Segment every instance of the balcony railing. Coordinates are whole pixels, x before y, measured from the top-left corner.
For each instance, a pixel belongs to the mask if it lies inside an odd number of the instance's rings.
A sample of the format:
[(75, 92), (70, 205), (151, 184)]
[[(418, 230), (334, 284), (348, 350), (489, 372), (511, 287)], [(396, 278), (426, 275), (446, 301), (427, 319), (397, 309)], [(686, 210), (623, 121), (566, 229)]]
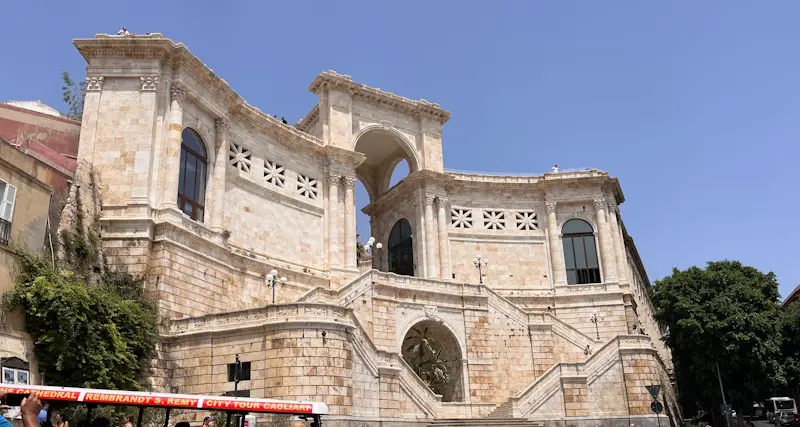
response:
[(7, 221), (3, 219), (0, 219), (0, 245), (7, 245), (10, 239), (11, 229), (11, 222)]

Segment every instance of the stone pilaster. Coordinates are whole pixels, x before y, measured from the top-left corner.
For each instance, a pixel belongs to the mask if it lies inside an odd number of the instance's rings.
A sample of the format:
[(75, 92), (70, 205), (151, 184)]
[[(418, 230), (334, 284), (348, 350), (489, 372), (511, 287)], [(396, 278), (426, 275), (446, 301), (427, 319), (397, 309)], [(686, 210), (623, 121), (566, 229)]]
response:
[[(152, 133), (140, 133), (135, 138), (135, 148), (133, 168), (133, 180), (130, 199), (128, 203), (130, 210), (133, 205), (150, 205), (149, 197), (151, 181), (151, 151), (154, 146)], [(157, 92), (159, 85), (159, 76), (140, 76), (141, 85), (139, 97), (141, 106), (141, 111), (137, 119), (141, 124), (143, 128), (152, 129), (155, 125), (158, 99)], [(140, 211), (137, 215), (147, 215), (145, 211)]]
[(354, 186), (356, 179), (354, 176), (344, 176), (343, 181), (345, 190), (344, 205), (344, 212), (345, 254), (345, 266), (349, 269), (357, 269), (356, 239), (357, 241), (356, 232), (355, 203), (354, 196)]
[(603, 283), (613, 283), (618, 281), (617, 270), (616, 257), (614, 252), (613, 243), (611, 232), (606, 216), (607, 205), (605, 199), (596, 199), (594, 202), (596, 212), (600, 246), (600, 253), (604, 272)]
[(608, 215), (611, 234), (611, 238), (617, 262), (617, 271), (619, 282), (625, 284), (629, 283), (627, 272), (626, 253), (624, 244), (622, 240), (620, 228), (618, 224), (617, 209), (616, 203), (611, 199), (608, 203)]
[(171, 95), (170, 114), (167, 137), (163, 161), (164, 166), (163, 168), (165, 175), (160, 204), (160, 208), (178, 208), (177, 201), (179, 179), (180, 161), (180, 154), (182, 139), (182, 125), (183, 113), (182, 104), (186, 94), (186, 88), (180, 83), (173, 82), (170, 91)]
[(562, 286), (567, 284), (566, 277), (566, 270), (564, 262), (563, 249), (556, 214), (557, 202), (549, 201), (546, 206), (548, 217), (548, 235), (550, 243), (550, 252), (551, 266), (553, 278), (553, 282), (555, 286)]
[(328, 192), (328, 245), (329, 263), (331, 267), (340, 267), (340, 262), (339, 235), (338, 216), (339, 198), (338, 194), (339, 186), (342, 176), (334, 172), (330, 172), (328, 178), (328, 183), (329, 187)]
[(438, 215), (439, 249), (439, 258), (441, 273), (441, 278), (444, 280), (450, 280), (452, 277), (450, 267), (450, 253), (449, 248), (448, 225), (447, 218), (448, 200), (446, 197), (438, 196), (437, 199)]
[(429, 278), (438, 278), (438, 269), (436, 255), (436, 239), (434, 235), (434, 230), (433, 226), (434, 219), (433, 210), (433, 206), (435, 199), (435, 195), (426, 194), (424, 197), (425, 208), (424, 212), (425, 230), (425, 240), (426, 276)]
[(216, 149), (212, 182), (213, 200), (212, 215), (211, 219), (212, 229), (217, 232), (222, 232), (224, 228), (224, 224), (225, 204), (224, 199), (226, 180), (226, 169), (228, 157), (228, 149), (230, 124), (228, 118), (219, 118), (215, 121), (216, 135)]
[(85, 84), (84, 107), (83, 111), (80, 136), (79, 135), (78, 157), (79, 161), (85, 161), (91, 164), (94, 164), (94, 154), (96, 141), (97, 125), (100, 113), (100, 99), (104, 78), (103, 76), (87, 77), (85, 79)]

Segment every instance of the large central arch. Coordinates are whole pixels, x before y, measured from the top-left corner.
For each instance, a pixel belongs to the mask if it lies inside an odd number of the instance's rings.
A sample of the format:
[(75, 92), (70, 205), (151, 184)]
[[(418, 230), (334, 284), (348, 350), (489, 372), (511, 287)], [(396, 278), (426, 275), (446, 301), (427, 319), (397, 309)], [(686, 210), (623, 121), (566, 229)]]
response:
[(353, 137), (353, 150), (365, 155), (365, 160), (356, 170), (356, 174), (365, 186), (372, 202), (388, 191), (392, 173), (399, 162), (406, 160), (409, 167), (409, 174), (421, 170), (421, 161), (420, 156), (413, 144), (402, 133), (391, 127), (380, 125), (371, 125), (363, 128)]

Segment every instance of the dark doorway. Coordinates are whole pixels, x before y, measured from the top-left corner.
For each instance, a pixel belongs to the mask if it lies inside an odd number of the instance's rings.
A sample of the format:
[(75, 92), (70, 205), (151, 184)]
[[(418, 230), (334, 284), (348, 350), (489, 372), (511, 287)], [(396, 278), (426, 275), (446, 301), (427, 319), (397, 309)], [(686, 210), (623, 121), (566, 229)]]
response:
[(391, 231), (388, 240), (388, 263), (389, 272), (401, 275), (414, 276), (413, 248), (412, 239), (412, 232), (410, 224), (406, 219), (401, 219), (396, 222)]

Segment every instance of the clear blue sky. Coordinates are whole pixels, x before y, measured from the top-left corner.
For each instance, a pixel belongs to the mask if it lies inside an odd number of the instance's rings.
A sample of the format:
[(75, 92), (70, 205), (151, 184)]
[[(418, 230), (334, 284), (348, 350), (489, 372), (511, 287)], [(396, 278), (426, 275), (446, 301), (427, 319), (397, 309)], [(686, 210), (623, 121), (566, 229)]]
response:
[(114, 32), (124, 25), (134, 32), (159, 32), (186, 45), (256, 107), (295, 122), (316, 102), (306, 88), (317, 73), (330, 69), (352, 75), (355, 80), (407, 96), (435, 101), (453, 113), (444, 130), (445, 167), (458, 169), (509, 172), (543, 172), (556, 162), (564, 168), (597, 167), (619, 177), (627, 200), (622, 207), (623, 217), (653, 281), (669, 274), (673, 265), (682, 268), (728, 257), (777, 274), (784, 296), (800, 282), (800, 194), (796, 170), (800, 152), (800, 49), (800, 2), (642, 1), (568, 2), (564, 1), (470, 2), (466, 1), (268, 2), (52, 2), (50, 6), (2, 0), (0, 99), (39, 99), (61, 109), (59, 73), (63, 70), (82, 77), (84, 63), (70, 39)]

